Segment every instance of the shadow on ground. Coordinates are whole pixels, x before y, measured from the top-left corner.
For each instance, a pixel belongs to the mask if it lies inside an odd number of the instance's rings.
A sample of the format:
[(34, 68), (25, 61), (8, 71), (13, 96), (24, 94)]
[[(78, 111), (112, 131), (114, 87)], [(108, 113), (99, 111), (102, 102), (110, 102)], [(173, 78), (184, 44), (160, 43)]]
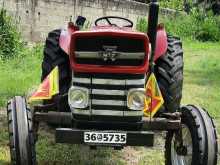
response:
[[(72, 164), (83, 165), (116, 165), (114, 164), (121, 165), (144, 165), (148, 164), (157, 165), (163, 165), (164, 163), (163, 150), (164, 146), (162, 138), (156, 139), (156, 147), (154, 148), (134, 147), (127, 147), (121, 151), (117, 151), (110, 148), (99, 148), (96, 150), (90, 150), (88, 146), (77, 145), (57, 144), (55, 143), (53, 135), (53, 130), (49, 127), (44, 124), (40, 127), (39, 138), (36, 146), (38, 165), (68, 165)], [(0, 113), (0, 165), (7, 165), (10, 161), (10, 157), (8, 145), (8, 138), (6, 118), (6, 114)]]
[[(90, 150), (87, 146), (58, 144), (54, 143), (53, 130), (46, 125), (42, 125), (40, 129), (40, 134), (38, 142), (36, 146), (37, 150), (37, 159), (39, 165), (68, 165), (72, 164), (83, 165), (128, 165), (144, 165), (148, 164), (157, 165), (164, 165), (164, 158), (163, 154), (164, 148), (164, 134), (159, 134), (155, 140), (155, 148), (133, 147), (127, 147), (121, 151), (116, 151), (112, 149), (106, 148), (102, 148), (95, 150)], [(6, 116), (0, 116), (0, 161), (0, 165), (9, 165), (10, 156), (7, 144), (8, 144), (8, 136), (7, 131)], [(220, 123), (220, 119), (218, 119), (216, 124)], [(217, 125), (218, 129), (220, 125)]]

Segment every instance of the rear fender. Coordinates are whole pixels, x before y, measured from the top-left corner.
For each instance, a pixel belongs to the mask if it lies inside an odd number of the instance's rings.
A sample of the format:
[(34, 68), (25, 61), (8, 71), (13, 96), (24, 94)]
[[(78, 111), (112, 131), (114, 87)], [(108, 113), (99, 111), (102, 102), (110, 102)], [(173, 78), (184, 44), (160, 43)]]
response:
[(164, 55), (167, 51), (168, 45), (167, 38), (167, 34), (166, 32), (163, 24), (159, 24), (158, 27), (157, 33), (156, 44), (155, 54), (154, 61), (155, 61), (160, 57)]
[(68, 25), (68, 28), (66, 29), (62, 29), (61, 32), (59, 40), (59, 45), (64, 52), (68, 55), (70, 54), (70, 47), (71, 37), (74, 32), (79, 30), (78, 27), (74, 26), (74, 24), (70, 22)]

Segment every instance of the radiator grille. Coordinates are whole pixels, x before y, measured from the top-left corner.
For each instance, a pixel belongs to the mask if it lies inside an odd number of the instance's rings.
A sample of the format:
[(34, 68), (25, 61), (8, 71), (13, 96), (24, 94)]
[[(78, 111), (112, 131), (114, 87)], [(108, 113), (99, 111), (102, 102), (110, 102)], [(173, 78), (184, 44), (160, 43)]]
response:
[(87, 37), (80, 37), (76, 38), (75, 43), (75, 50), (78, 51), (90, 51), (94, 52), (102, 50), (104, 45), (113, 46), (117, 46), (117, 51), (124, 52), (131, 52), (129, 53), (136, 52), (144, 52), (144, 41), (140, 39), (132, 39), (127, 37), (109, 36), (97, 36), (91, 37), (85, 36)]
[(133, 111), (127, 108), (127, 93), (129, 89), (134, 88), (144, 88), (145, 82), (145, 75), (141, 75), (109, 74), (87, 74), (83, 73), (77, 74), (75, 73), (73, 77), (73, 84), (74, 86), (83, 87), (90, 89), (90, 104), (87, 110), (74, 110), (73, 113), (80, 114), (94, 115), (117, 116), (142, 116), (144, 112), (140, 111)]
[[(76, 63), (81, 64), (99, 65), (124, 66), (139, 66), (143, 64), (145, 57), (145, 49), (144, 40), (142, 39), (134, 39), (126, 37), (110, 36), (100, 36), (90, 37), (86, 36), (88, 37), (79, 37), (75, 39), (75, 52), (74, 50), (75, 59)], [(104, 55), (110, 53), (111, 56), (114, 56), (113, 61), (111, 58), (107, 60), (104, 59)], [(113, 48), (113, 51), (107, 51), (106, 48), (109, 48), (107, 47)]]

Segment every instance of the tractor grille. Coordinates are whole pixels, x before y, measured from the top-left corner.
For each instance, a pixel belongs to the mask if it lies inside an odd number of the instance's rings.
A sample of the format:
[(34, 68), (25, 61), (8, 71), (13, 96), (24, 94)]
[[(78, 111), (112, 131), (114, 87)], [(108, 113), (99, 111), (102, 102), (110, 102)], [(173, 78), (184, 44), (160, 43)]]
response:
[[(124, 66), (139, 66), (143, 64), (143, 61), (145, 57), (145, 50), (144, 41), (141, 39), (132, 39), (127, 37), (103, 36), (87, 37), (89, 36), (85, 37), (80, 37), (76, 38), (75, 43), (75, 53), (74, 51), (76, 63), (81, 64), (99, 65)], [(110, 57), (105, 59), (104, 57), (105, 55)]]
[(142, 116), (144, 112), (140, 111), (135, 111), (128, 109), (127, 104), (127, 93), (129, 89), (134, 88), (144, 88), (145, 82), (145, 75), (141, 75), (109, 74), (91, 74), (79, 73), (81, 74), (74, 73), (73, 82), (73, 86), (84, 87), (90, 90), (90, 103), (89, 107), (83, 110), (81, 109), (74, 109), (73, 112), (74, 114), (104, 116)]

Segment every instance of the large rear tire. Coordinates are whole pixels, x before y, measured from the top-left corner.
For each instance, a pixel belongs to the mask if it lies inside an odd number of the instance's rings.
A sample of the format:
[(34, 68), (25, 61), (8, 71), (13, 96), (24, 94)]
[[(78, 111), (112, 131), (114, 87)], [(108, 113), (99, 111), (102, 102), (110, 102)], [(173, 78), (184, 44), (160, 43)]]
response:
[(164, 103), (164, 107), (166, 112), (173, 112), (177, 111), (180, 106), (180, 104), (182, 96), (183, 76), (183, 56), (182, 43), (179, 38), (170, 36), (168, 36), (168, 48), (166, 54), (161, 57), (156, 61), (155, 70), (155, 74), (162, 94), (165, 102)]
[(33, 131), (32, 114), (30, 110), (26, 108), (26, 104), (25, 99), (19, 96), (16, 96), (16, 97), (12, 99), (8, 102), (7, 109), (8, 124), (9, 138), (9, 142), (11, 158), (11, 164), (22, 165), (35, 165), (36, 163), (35, 143), (34, 140)]
[(42, 73), (41, 80), (43, 81), (46, 77), (52, 70), (55, 66), (58, 66), (59, 70), (59, 90), (60, 94), (64, 94), (67, 93), (70, 86), (71, 78), (71, 74), (69, 60), (69, 56), (61, 49), (59, 45), (59, 41), (61, 30), (59, 29), (52, 31), (48, 34), (48, 36), (46, 40), (44, 51), (44, 56), (42, 64)]
[(212, 119), (209, 115), (204, 109), (190, 105), (181, 108), (180, 110), (182, 114), (182, 130), (183, 148), (179, 148), (180, 149), (178, 152), (179, 143), (177, 139), (176, 132), (168, 132), (167, 134), (165, 148), (165, 155), (166, 165), (217, 165), (217, 157), (218, 149), (216, 129)]

